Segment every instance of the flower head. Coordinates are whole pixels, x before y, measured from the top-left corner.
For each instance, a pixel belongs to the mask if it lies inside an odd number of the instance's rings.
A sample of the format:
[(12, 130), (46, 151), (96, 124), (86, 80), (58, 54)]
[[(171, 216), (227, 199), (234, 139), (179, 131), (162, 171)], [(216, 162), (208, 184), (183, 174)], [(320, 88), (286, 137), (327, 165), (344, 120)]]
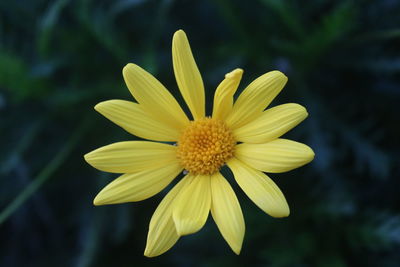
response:
[(102, 147), (85, 155), (85, 160), (94, 167), (103, 171), (123, 174), (103, 189), (94, 200), (95, 205), (112, 204), (144, 200), (158, 193), (171, 183), (178, 174), (184, 171), (185, 175), (162, 200), (153, 215), (150, 222), (145, 255), (150, 257), (159, 255), (170, 249), (181, 236), (195, 233), (203, 227), (210, 212), (222, 235), (236, 255), (240, 253), (245, 230), (245, 225), (240, 205), (229, 183), (218, 171), (225, 163), (231, 170), (237, 183), (253, 202), (264, 211), (274, 217), (285, 217), (289, 215), (289, 208), (284, 196), (278, 187), (264, 172), (271, 173), (285, 172), (301, 166), (311, 161), (315, 157), (312, 149), (303, 144), (288, 140), (280, 137), (307, 117), (306, 109), (298, 104), (284, 104), (265, 110), (287, 82), (287, 77), (278, 71), (271, 71), (258, 78), (246, 87), (234, 103), (233, 96), (239, 85), (243, 72), (240, 68), (228, 73), (216, 89), (212, 117), (207, 117), (205, 113), (205, 93), (202, 79), (194, 59), (185, 33), (180, 29), (174, 34), (172, 51), (174, 71), (179, 89), (191, 113), (193, 120), (189, 119), (171, 94), (158, 80), (137, 65), (129, 64), (123, 68), (123, 76), (129, 89), (138, 103), (121, 100), (111, 100), (99, 103), (94, 109), (133, 135), (153, 141), (129, 141), (116, 143)]

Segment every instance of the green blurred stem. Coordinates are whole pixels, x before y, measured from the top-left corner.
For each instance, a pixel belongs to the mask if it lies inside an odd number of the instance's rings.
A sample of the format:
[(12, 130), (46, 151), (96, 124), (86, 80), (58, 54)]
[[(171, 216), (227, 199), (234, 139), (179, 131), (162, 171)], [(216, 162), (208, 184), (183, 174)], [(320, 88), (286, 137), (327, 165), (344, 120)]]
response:
[(24, 152), (32, 143), (35, 139), (35, 138), (40, 131), (47, 120), (47, 118), (36, 121), (32, 125), (26, 132), (13, 150), (13, 152), (8, 158), (0, 169), (0, 174), (4, 174), (9, 172), (15, 167), (16, 163), (15, 159), (21, 156)]
[(392, 29), (390, 30), (384, 30), (376, 32), (371, 32), (367, 34), (360, 36), (357, 37), (351, 42), (357, 44), (365, 42), (373, 41), (377, 41), (386, 40), (396, 39), (400, 38), (400, 29)]
[(78, 142), (83, 136), (91, 124), (88, 118), (83, 119), (81, 123), (76, 129), (69, 139), (62, 148), (49, 163), (18, 195), (0, 214), (0, 224), (6, 221), (19, 207), (41, 187), (43, 183), (47, 181), (68, 157)]

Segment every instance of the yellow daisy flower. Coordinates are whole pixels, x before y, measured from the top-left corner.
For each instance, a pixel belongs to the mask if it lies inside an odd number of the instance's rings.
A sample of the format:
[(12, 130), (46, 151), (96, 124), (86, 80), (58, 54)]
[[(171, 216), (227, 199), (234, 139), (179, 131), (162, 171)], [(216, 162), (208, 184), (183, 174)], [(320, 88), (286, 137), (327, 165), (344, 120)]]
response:
[(245, 231), (245, 225), (240, 205), (236, 196), (229, 183), (218, 171), (225, 164), (230, 168), (236, 181), (251, 200), (260, 208), (273, 217), (285, 217), (289, 215), (289, 208), (284, 196), (278, 187), (264, 172), (271, 173), (285, 172), (301, 166), (311, 161), (315, 157), (312, 149), (303, 144), (289, 140), (279, 138), (307, 117), (307, 110), (301, 105), (290, 103), (264, 110), (287, 83), (287, 77), (279, 71), (271, 71), (258, 78), (246, 87), (233, 104), (233, 96), (240, 82), (243, 70), (236, 69), (227, 74), (216, 90), (214, 97), (214, 106), (211, 118), (205, 115), (205, 95), (203, 81), (194, 59), (185, 33), (180, 29), (174, 34), (172, 48), (174, 73), (181, 93), (191, 112), (193, 120), (189, 119), (169, 91), (155, 78), (137, 65), (129, 64), (123, 68), (123, 76), (130, 91), (138, 103), (121, 100), (111, 100), (99, 103), (94, 108), (107, 118), (133, 135), (158, 142), (144, 141), (129, 141), (116, 143), (102, 147), (85, 155), (85, 160), (94, 167), (102, 171), (123, 174), (105, 187), (94, 199), (94, 205), (112, 204), (144, 200), (158, 193), (173, 181), (182, 171), (186, 174), (163, 199), (152, 216), (144, 255), (150, 257), (159, 255), (167, 251), (176, 243), (180, 236), (191, 234), (200, 230), (206, 221), (210, 211), (223, 237), (236, 254), (240, 253)]

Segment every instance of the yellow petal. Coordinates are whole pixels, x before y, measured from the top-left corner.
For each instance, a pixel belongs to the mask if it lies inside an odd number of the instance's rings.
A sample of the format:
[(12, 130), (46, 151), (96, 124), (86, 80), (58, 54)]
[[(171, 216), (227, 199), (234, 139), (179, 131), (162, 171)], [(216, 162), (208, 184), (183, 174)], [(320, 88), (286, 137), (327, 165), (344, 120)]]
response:
[(240, 144), (235, 147), (235, 157), (250, 166), (261, 171), (275, 173), (286, 172), (304, 165), (312, 161), (314, 157), (314, 153), (311, 148), (304, 144), (285, 139), (278, 139), (262, 144), (250, 144), (244, 143)]
[(122, 175), (110, 183), (104, 188), (101, 191), (94, 200), (94, 205), (98, 205), (113, 204), (140, 201), (149, 198), (162, 190), (183, 170), (179, 163), (175, 163), (159, 168), (155, 168), (135, 173), (129, 173)]
[(162, 167), (169, 164), (178, 163), (178, 159), (176, 157), (176, 146), (153, 142), (139, 141), (127, 141), (125, 142), (120, 142), (105, 146), (95, 150), (85, 155), (85, 160), (95, 168), (103, 171), (115, 173), (130, 173), (137, 172), (158, 167)]
[(158, 141), (178, 141), (181, 132), (177, 129), (152, 118), (141, 108), (139, 104), (122, 100), (110, 100), (99, 103), (95, 106), (95, 110), (97, 111), (110, 120), (130, 133), (142, 138)]
[(263, 173), (248, 166), (235, 158), (232, 158), (227, 164), (232, 171), (237, 182), (242, 189), (253, 202), (261, 209), (272, 217), (287, 217), (290, 213), (288, 205), (284, 196), (278, 187), (268, 176)]
[(149, 113), (150, 116), (159, 121), (167, 124), (179, 131), (186, 127), (189, 122), (185, 114), (175, 99), (161, 83), (149, 73), (138, 66), (130, 63), (124, 67), (123, 74), (125, 81), (131, 93), (142, 107), (145, 112)]
[(175, 223), (176, 229), (179, 236), (191, 234), (200, 230), (204, 225), (207, 219), (210, 209), (211, 203), (211, 199), (210, 176), (204, 176), (200, 175), (195, 177), (192, 183), (186, 188), (182, 192), (174, 204), (173, 219)]
[(199, 119), (205, 116), (205, 97), (203, 81), (193, 56), (191, 50), (187, 37), (184, 31), (178, 30), (173, 37), (172, 51), (173, 59), (173, 66), (176, 79), (180, 91), (192, 114), (194, 119)]
[(223, 176), (219, 172), (211, 176), (212, 201), (211, 210), (212, 216), (224, 238), (235, 253), (239, 255), (241, 249), (245, 231), (245, 225), (243, 216), (239, 202), (232, 188)]
[(238, 128), (252, 121), (261, 115), (262, 111), (266, 108), (283, 88), (287, 81), (287, 77), (279, 71), (271, 71), (261, 76), (252, 82), (240, 95), (234, 105), (231, 113), (228, 117), (226, 123), (232, 129)]
[(144, 255), (148, 257), (154, 257), (162, 254), (168, 250), (176, 243), (179, 238), (178, 234), (177, 234), (174, 222), (172, 218), (173, 204), (179, 192), (187, 186), (193, 179), (193, 177), (188, 175), (184, 178), (166, 195), (157, 208), (152, 217), (150, 222), (149, 229), (146, 246), (145, 250)]
[(233, 133), (237, 141), (251, 143), (265, 143), (281, 136), (296, 126), (308, 116), (306, 109), (300, 105), (292, 103), (277, 106), (264, 111), (260, 117), (253, 121), (233, 131)]
[(235, 70), (225, 75), (225, 78), (220, 84), (217, 88), (214, 97), (213, 112), (212, 117), (220, 120), (224, 120), (228, 116), (232, 109), (233, 103), (233, 96), (237, 89), (241, 79), (243, 73), (243, 69), (235, 69)]

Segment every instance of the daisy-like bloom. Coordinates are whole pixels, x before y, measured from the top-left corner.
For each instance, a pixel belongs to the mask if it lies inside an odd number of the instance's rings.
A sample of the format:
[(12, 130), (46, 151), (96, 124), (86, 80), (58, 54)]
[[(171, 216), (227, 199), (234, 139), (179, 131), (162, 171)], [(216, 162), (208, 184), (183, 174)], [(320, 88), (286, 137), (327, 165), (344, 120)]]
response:
[(313, 151), (306, 145), (280, 137), (298, 124), (308, 116), (306, 109), (300, 105), (291, 103), (280, 105), (264, 110), (287, 83), (287, 77), (279, 71), (271, 71), (259, 77), (246, 87), (233, 104), (233, 95), (237, 89), (243, 73), (240, 68), (228, 73), (216, 89), (212, 116), (205, 116), (205, 95), (203, 81), (194, 59), (185, 33), (180, 29), (174, 34), (172, 48), (173, 64), (176, 80), (181, 93), (194, 119), (189, 119), (169, 91), (155, 78), (137, 65), (129, 64), (123, 68), (123, 74), (127, 87), (138, 103), (121, 100), (111, 100), (99, 103), (94, 109), (110, 120), (132, 134), (151, 141), (129, 141), (116, 143), (102, 147), (85, 155), (85, 160), (94, 167), (102, 171), (123, 174), (103, 189), (94, 199), (94, 205), (100, 205), (139, 201), (149, 198), (158, 193), (170, 184), (183, 171), (185, 175), (162, 200), (151, 218), (144, 256), (152, 257), (159, 255), (170, 249), (180, 237), (197, 232), (204, 226), (210, 212), (222, 235), (236, 255), (240, 253), (245, 231), (245, 225), (240, 205), (236, 196), (229, 183), (218, 171), (225, 163), (231, 170), (238, 185), (257, 206), (273, 217), (285, 217), (289, 215), (289, 208), (284, 196), (276, 184), (264, 173), (279, 173), (288, 171), (310, 162), (314, 157)]

